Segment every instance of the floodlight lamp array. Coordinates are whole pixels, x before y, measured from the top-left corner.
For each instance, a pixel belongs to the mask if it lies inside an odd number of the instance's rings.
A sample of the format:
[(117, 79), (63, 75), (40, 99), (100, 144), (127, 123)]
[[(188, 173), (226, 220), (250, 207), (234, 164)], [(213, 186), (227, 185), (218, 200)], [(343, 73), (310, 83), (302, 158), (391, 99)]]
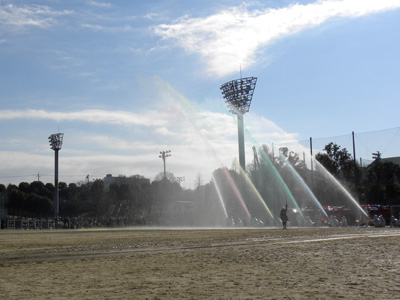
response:
[(52, 150), (60, 150), (62, 148), (63, 138), (64, 133), (57, 133), (49, 136), (49, 142)]
[(170, 152), (171, 154), (171, 150), (166, 150), (168, 151), (160, 151), (160, 152), (159, 158), (166, 159), (164, 158), (169, 157), (171, 156)]
[(231, 112), (236, 114), (239, 113), (243, 114), (249, 111), (250, 106), (257, 80), (257, 77), (248, 77), (234, 80), (224, 83), (220, 88), (222, 92), (224, 98)]

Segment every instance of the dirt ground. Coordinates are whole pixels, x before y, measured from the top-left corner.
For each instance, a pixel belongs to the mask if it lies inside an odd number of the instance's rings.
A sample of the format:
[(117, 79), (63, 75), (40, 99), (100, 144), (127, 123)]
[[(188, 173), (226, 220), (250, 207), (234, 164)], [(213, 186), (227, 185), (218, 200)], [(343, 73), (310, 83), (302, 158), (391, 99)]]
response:
[(36, 231), (0, 230), (0, 299), (400, 299), (400, 260), (399, 256), (400, 228), (363, 228), (338, 228), (242, 229), (183, 230), (135, 229)]

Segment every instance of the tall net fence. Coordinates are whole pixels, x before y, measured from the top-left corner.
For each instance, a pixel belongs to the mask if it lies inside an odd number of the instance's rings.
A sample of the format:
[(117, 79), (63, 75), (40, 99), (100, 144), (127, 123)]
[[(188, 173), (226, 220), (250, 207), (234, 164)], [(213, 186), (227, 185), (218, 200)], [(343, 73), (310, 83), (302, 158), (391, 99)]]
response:
[(354, 153), (358, 163), (362, 166), (368, 166), (373, 160), (373, 153), (377, 153), (379, 151), (381, 154), (381, 158), (391, 158), (400, 156), (400, 127), (395, 128), (361, 133), (354, 132), (354, 148), (353, 145), (353, 132), (345, 135), (318, 138), (311, 137), (310, 139), (297, 141), (296, 143), (278, 144), (272, 145), (276, 152), (280, 147), (286, 147), (290, 150), (298, 153), (302, 156), (309, 156), (312, 150), (313, 155), (323, 151), (324, 147), (331, 142), (337, 144), (341, 149), (346, 148), (349, 153), (354, 157)]

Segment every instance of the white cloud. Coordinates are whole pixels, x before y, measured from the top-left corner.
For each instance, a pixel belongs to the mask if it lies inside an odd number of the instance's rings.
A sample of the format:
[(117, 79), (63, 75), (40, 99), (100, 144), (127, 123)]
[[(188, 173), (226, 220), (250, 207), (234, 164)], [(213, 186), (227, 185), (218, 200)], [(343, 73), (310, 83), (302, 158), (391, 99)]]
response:
[(294, 4), (287, 7), (276, 9), (250, 10), (245, 6), (230, 8), (205, 18), (193, 18), (185, 17), (178, 19), (172, 24), (162, 24), (154, 28), (155, 33), (159, 35), (164, 39), (169, 39), (175, 41), (179, 47), (183, 48), (189, 52), (199, 54), (205, 61), (208, 71), (218, 76), (223, 76), (237, 72), (239, 64), (245, 69), (254, 64), (258, 59), (259, 51), (279, 38), (294, 34), (306, 29), (318, 26), (327, 21), (334, 18), (350, 18), (359, 17), (400, 7), (400, 0), (328, 0), (320, 1), (305, 5)]
[(88, 0), (88, 4), (99, 7), (108, 8), (108, 7), (112, 7), (112, 4), (107, 2), (90, 1), (89, 1)]
[(73, 14), (73, 12), (69, 10), (64, 10), (60, 11), (54, 10), (48, 6), (38, 5), (25, 5), (19, 6), (12, 4), (8, 4), (6, 5), (0, 5), (0, 28), (12, 28), (21, 29), (27, 27), (33, 27), (46, 28), (51, 26), (56, 23), (56, 17), (63, 15)]
[[(111, 124), (106, 132), (102, 126), (100, 133), (95, 126), (81, 126), (77, 129), (64, 130), (64, 143), (60, 155), (60, 180), (70, 182), (82, 181), (86, 175), (103, 176), (108, 173), (116, 175), (123, 174), (127, 176), (139, 174), (152, 179), (163, 169), (162, 161), (158, 156), (160, 151), (171, 150), (173, 155), (167, 160), (167, 170), (178, 176), (185, 176), (186, 180), (182, 185), (188, 188), (193, 187), (197, 174), (201, 174), (206, 183), (210, 178), (211, 173), (222, 165), (230, 167), (234, 159), (238, 157), (237, 134), (237, 122), (233, 115), (197, 109), (181, 94), (159, 78), (154, 78), (152, 87), (157, 96), (158, 102), (154, 109), (138, 113), (120, 111), (88, 110), (73, 112), (51, 112), (43, 110), (0, 110), (0, 121), (4, 123), (21, 119), (27, 124), (32, 120), (49, 120), (63, 123), (62, 128), (70, 128), (68, 123), (78, 121), (92, 123)], [(0, 177), (10, 175), (30, 174), (26, 181), (35, 181), (34, 173), (53, 174), (53, 151), (47, 146), (47, 129), (33, 137), (26, 132), (13, 133), (13, 137), (3, 139), (1, 156), (6, 162), (0, 166)], [(252, 146), (272, 142), (294, 140), (296, 135), (287, 133), (272, 122), (254, 113), (250, 113), (245, 115), (246, 137), (246, 159), (249, 164), (252, 160)], [(19, 183), (22, 178), (2, 178), (0, 182), (6, 183), (9, 179)], [(23, 149), (26, 144), (33, 146), (24, 152), (13, 149)], [(122, 129), (117, 126), (127, 126)]]
[(127, 138), (123, 140), (115, 137), (104, 135), (98, 135), (92, 136), (88, 135), (81, 138), (85, 141), (94, 144), (97, 148), (105, 149), (129, 151), (142, 152), (150, 152), (155, 150), (155, 144), (150, 141), (139, 140), (141, 141), (135, 140), (133, 141)]
[(133, 31), (133, 29), (130, 25), (120, 26), (108, 27), (108, 26), (93, 24), (82, 24), (83, 29), (84, 28), (87, 28), (95, 31), (112, 32), (129, 32)]
[(137, 114), (121, 111), (90, 110), (86, 110), (75, 112), (51, 112), (43, 110), (0, 110), (0, 120), (27, 119), (46, 119), (58, 121), (81, 121), (99, 123), (105, 123), (123, 125), (138, 125), (154, 127), (155, 126), (161, 126), (165, 124), (161, 117), (163, 113), (155, 112), (151, 114)]
[(245, 124), (247, 129), (247, 133), (251, 139), (255, 142), (262, 141), (262, 143), (273, 143), (277, 145), (284, 145), (293, 144), (297, 142), (297, 133), (288, 133), (286, 132), (272, 121), (267, 119), (252, 112), (247, 113), (245, 116)]
[(149, 13), (145, 15), (144, 16), (145, 19), (151, 19), (149, 20), (155, 19), (159, 19), (163, 16), (161, 14), (152, 12), (150, 13)]
[[(172, 150), (172, 154), (167, 163), (167, 170), (178, 176), (186, 176), (186, 182), (182, 185), (188, 188), (192, 187), (197, 175), (201, 174), (206, 182), (210, 179), (211, 173), (222, 165), (230, 167), (237, 154), (237, 126), (235, 118), (227, 114), (196, 110), (191, 110), (189, 106), (177, 113), (178, 108), (159, 108), (163, 112), (153, 111), (141, 115), (141, 119), (156, 121), (150, 124), (146, 121), (141, 123), (151, 128), (144, 127), (144, 135), (135, 135), (134, 130), (131, 135), (118, 136), (107, 132), (85, 131), (85, 125), (75, 132), (65, 132), (63, 148), (60, 153), (60, 180), (71, 182), (83, 180), (85, 174), (90, 174), (96, 176), (104, 176), (108, 173), (130, 175), (139, 174), (152, 179), (162, 170), (162, 162), (158, 157), (159, 151), (166, 150)], [(30, 149), (26, 152), (3, 151), (0, 155), (8, 160), (0, 167), (0, 176), (8, 175), (31, 174), (26, 180), (33, 181), (37, 172), (44, 174), (53, 174), (53, 154), (46, 142), (47, 135), (43, 137), (43, 141), (35, 141), (35, 149)], [(132, 125), (134, 129), (137, 124), (132, 124), (130, 120), (135, 120), (136, 115), (124, 112), (87, 111), (71, 113), (60, 113), (31, 110), (33, 111), (0, 111), (0, 119), (4, 121), (20, 118), (28, 119), (33, 117), (41, 119), (46, 119), (50, 118), (59, 121), (72, 121), (81, 120), (89, 122), (106, 122), (112, 124), (118, 119), (118, 125)], [(279, 136), (285, 139), (291, 136), (269, 121), (256, 115), (248, 114), (245, 124), (260, 144), (265, 143), (273, 139), (278, 143)], [(252, 153), (251, 148), (254, 144), (253, 139), (246, 134), (246, 144), (247, 162), (252, 162)], [(28, 137), (22, 139), (15, 148), (15, 143), (8, 139), (3, 140), (3, 148), (17, 149), (21, 142), (25, 143), (31, 143)], [(1, 179), (3, 183), (12, 179), (20, 183), (21, 177)], [(68, 123), (62, 126), (68, 129)], [(70, 176), (75, 174), (80, 176)]]

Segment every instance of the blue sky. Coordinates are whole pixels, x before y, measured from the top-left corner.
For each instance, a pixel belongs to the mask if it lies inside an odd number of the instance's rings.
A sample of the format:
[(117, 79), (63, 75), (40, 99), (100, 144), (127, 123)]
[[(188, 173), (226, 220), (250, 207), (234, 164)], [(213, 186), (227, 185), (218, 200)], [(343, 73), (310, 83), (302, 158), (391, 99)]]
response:
[[(48, 135), (59, 132), (65, 133), (63, 148), (60, 152), (60, 180), (68, 182), (82, 181), (88, 173), (92, 179), (110, 174), (127, 176), (139, 174), (152, 179), (164, 168), (158, 152), (171, 149), (172, 156), (167, 159), (167, 170), (178, 176), (185, 176), (184, 188), (192, 188), (199, 173), (207, 183), (212, 171), (222, 165), (230, 167), (237, 154), (237, 131), (235, 117), (228, 112), (219, 89), (222, 83), (241, 77), (256, 76), (258, 80), (250, 110), (245, 116), (247, 163), (252, 161), (251, 146), (264, 144), (289, 145), (315, 137), (326, 137), (398, 127), (400, 51), (400, 0), (282, 1), (84, 1), (12, 1), (0, 0), (0, 123), (2, 135), (0, 147), (0, 182), (4, 184), (34, 181), (38, 172), (44, 182), (53, 182), (54, 154), (47, 142)], [(399, 156), (394, 152), (387, 156)]]

